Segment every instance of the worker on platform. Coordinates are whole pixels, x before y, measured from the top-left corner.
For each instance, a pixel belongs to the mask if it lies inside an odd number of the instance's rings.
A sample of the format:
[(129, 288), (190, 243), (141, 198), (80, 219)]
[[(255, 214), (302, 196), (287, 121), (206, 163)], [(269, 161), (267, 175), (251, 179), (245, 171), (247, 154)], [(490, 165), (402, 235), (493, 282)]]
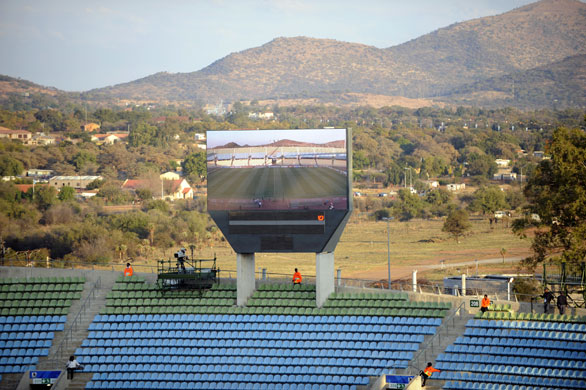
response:
[(489, 310), (490, 302), (491, 304), (490, 300), (486, 294), (485, 294), (483, 299), (481, 300), (481, 304), (480, 309), (482, 313), (483, 313)]
[(295, 270), (292, 280), (294, 285), (300, 285), (302, 281), (302, 277), (300, 273), (296, 267)]
[(132, 268), (130, 263), (127, 263), (126, 267), (124, 271), (124, 276), (132, 276), (133, 274), (133, 268)]
[(421, 387), (425, 387), (425, 385), (427, 378), (431, 377), (434, 372), (441, 372), (441, 370), (436, 369), (433, 367), (431, 362), (428, 362), (426, 367), (421, 373), (422, 380), (422, 384)]

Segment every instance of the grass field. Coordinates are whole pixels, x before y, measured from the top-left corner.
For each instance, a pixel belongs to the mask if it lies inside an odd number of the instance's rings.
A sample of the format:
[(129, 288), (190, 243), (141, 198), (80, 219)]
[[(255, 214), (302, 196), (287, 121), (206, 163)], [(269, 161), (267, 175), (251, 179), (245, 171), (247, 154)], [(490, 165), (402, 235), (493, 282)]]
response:
[(323, 204), (323, 200), (330, 198), (347, 198), (347, 176), (336, 170), (323, 167), (259, 167), (255, 168), (219, 168), (210, 170), (208, 174), (208, 208), (213, 210), (224, 209), (238, 209), (238, 204), (248, 207), (256, 199), (263, 199), (263, 208), (274, 209), (285, 209), (305, 206), (308, 199), (316, 199), (319, 204)]
[[(390, 221), (389, 225), (390, 229), (390, 245), (391, 271), (393, 280), (409, 278), (413, 269), (431, 264), (440, 264), (441, 260), (446, 264), (485, 259), (500, 258), (502, 247), (506, 250), (505, 257), (528, 256), (530, 244), (529, 240), (521, 240), (503, 225), (491, 228), (487, 220), (472, 220), (472, 230), (465, 236), (460, 238), (459, 244), (447, 234), (441, 231), (443, 220), (418, 220), (407, 222)], [(376, 280), (387, 278), (387, 223), (366, 220), (354, 213), (347, 226), (335, 251), (335, 267), (342, 269), (342, 277)], [(280, 253), (257, 253), (256, 258), (256, 268), (267, 268), (268, 272), (290, 274), (296, 266), (307, 275), (315, 275), (315, 254), (307, 253), (298, 254)], [(236, 270), (235, 253), (224, 242), (214, 247), (204, 249), (202, 255), (209, 257), (216, 253), (218, 257), (218, 265), (225, 270)], [(518, 265), (507, 263), (503, 266), (499, 265), (482, 266), (480, 271), (489, 270), (501, 271), (515, 269)], [(440, 278), (446, 272), (458, 273), (455, 268), (450, 271), (429, 271), (429, 277)], [(476, 272), (472, 265), (468, 270), (459, 270), (463, 272)], [(420, 269), (419, 277), (426, 278), (425, 273)]]

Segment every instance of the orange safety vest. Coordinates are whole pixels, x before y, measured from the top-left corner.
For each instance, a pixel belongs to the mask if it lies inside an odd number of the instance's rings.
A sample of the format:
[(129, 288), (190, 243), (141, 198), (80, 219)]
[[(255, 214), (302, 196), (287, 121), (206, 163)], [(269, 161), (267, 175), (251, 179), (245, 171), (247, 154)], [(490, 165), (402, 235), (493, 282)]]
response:
[(488, 298), (483, 298), (481, 302), (481, 307), (483, 307), (484, 309), (484, 307), (488, 308), (490, 305), (490, 299)]
[(301, 272), (295, 272), (293, 276), (293, 283), (301, 283), (302, 281), (302, 277), (300, 273)]
[(124, 272), (124, 276), (132, 276), (133, 274), (133, 269), (132, 267), (129, 267), (125, 268)]
[(432, 373), (435, 372), (441, 372), (441, 370), (436, 369), (430, 366), (425, 368), (424, 373), (426, 375), (429, 377), (431, 377)]

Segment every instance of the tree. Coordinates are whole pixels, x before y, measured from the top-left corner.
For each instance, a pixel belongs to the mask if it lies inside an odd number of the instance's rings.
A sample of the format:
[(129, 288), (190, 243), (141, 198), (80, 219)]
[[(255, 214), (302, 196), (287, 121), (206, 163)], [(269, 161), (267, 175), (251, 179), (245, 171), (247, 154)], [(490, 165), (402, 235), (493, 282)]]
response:
[(489, 187), (482, 187), (475, 191), (473, 195), (473, 200), (469, 207), (471, 211), (479, 212), (480, 211), (484, 214), (494, 214), (495, 211), (507, 209), (508, 205), (505, 198), (505, 193), (497, 186), (491, 186)]
[(60, 189), (60, 191), (58, 197), (59, 200), (63, 202), (68, 202), (74, 200), (75, 196), (75, 192), (76, 193), (74, 188), (69, 186), (65, 186)]
[(54, 187), (48, 186), (41, 186), (36, 192), (34, 196), (34, 201), (36, 202), (39, 209), (44, 211), (57, 202), (57, 191)]
[(206, 160), (206, 155), (204, 151), (193, 153), (185, 158), (182, 164), (183, 173), (184, 172), (188, 175), (195, 176), (201, 179), (206, 177), (207, 173)]
[(463, 235), (463, 234), (472, 227), (469, 221), (469, 217), (468, 213), (464, 210), (459, 209), (451, 212), (447, 217), (441, 230), (452, 235), (456, 240), (459, 244), (459, 237)]
[(472, 153), (472, 154), (468, 156), (468, 161), (467, 173), (472, 176), (478, 175), (487, 177), (492, 178), (493, 174), (497, 172), (497, 166), (494, 160), (491, 156), (487, 155), (481, 155), (476, 153)]
[(23, 172), (24, 168), (22, 162), (10, 156), (4, 155), (0, 157), (0, 176), (15, 176), (19, 175)]
[[(547, 259), (559, 260), (564, 261), (571, 265), (577, 265), (584, 262), (586, 258), (586, 165), (584, 157), (586, 153), (586, 134), (583, 130), (577, 129), (569, 130), (565, 128), (559, 128), (553, 133), (553, 137), (546, 151), (552, 158), (541, 161), (534, 174), (526, 185), (524, 192), (530, 204), (529, 212), (539, 215), (539, 223), (533, 239), (532, 246), (533, 255), (524, 260), (525, 264), (534, 268)], [(522, 234), (531, 223), (528, 218), (515, 221), (515, 231)]]

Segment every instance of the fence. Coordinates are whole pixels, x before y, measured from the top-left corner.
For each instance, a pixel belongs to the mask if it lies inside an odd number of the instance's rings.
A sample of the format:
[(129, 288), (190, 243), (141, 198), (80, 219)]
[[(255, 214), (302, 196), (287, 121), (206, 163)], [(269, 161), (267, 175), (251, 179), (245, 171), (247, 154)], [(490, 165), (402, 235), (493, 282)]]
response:
[(73, 343), (74, 332), (77, 331), (83, 317), (89, 309), (91, 303), (96, 297), (96, 291), (101, 288), (101, 279), (99, 276), (88, 294), (88, 295), (82, 303), (80, 309), (73, 319), (67, 322), (71, 325), (63, 331), (63, 338), (59, 345), (56, 347), (55, 352), (51, 354), (51, 359), (48, 359), (43, 362), (39, 363), (37, 369), (40, 366), (54, 367), (64, 363), (69, 353), (70, 348)]

